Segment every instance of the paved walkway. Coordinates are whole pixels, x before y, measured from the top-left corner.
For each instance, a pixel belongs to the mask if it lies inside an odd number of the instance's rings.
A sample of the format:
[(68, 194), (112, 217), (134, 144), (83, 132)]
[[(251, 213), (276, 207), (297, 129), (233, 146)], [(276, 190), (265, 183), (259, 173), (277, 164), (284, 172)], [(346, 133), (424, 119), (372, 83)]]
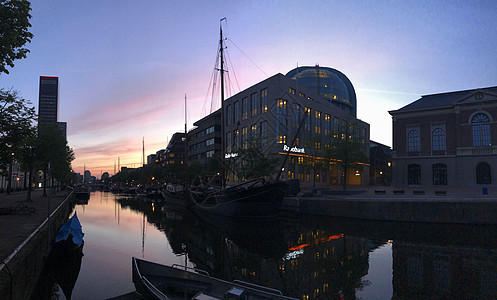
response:
[[(5, 193), (0, 193), (0, 263), (4, 261), (23, 241), (35, 231), (38, 226), (42, 224), (48, 215), (48, 210), (49, 206), (48, 197), (42, 197), (43, 190), (34, 190), (31, 195), (32, 201), (26, 202), (27, 195), (27, 191), (15, 192), (9, 194)], [(63, 191), (54, 196), (50, 197), (50, 212), (54, 211), (65, 199), (70, 191)]]

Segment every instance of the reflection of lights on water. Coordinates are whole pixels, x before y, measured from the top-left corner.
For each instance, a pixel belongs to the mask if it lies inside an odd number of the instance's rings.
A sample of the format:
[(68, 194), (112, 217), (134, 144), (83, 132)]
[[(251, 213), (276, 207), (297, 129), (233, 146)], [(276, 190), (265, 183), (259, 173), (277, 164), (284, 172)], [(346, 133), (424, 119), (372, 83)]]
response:
[(304, 250), (302, 249), (298, 249), (300, 250), (296, 250), (286, 254), (284, 258), (284, 260), (291, 260), (296, 258), (304, 253)]

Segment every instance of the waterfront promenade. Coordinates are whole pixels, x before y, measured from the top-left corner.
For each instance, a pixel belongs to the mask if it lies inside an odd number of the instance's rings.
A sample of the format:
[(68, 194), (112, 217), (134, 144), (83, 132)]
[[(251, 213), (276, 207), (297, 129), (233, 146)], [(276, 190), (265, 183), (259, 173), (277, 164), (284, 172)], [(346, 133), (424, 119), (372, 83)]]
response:
[(49, 240), (46, 224), (38, 233), (37, 230), (54, 211), (61, 205), (61, 209), (51, 217), (51, 232), (50, 241), (54, 238), (58, 226), (64, 222), (71, 209), (70, 205), (62, 204), (69, 194), (69, 191), (58, 192), (50, 197), (43, 197), (43, 190), (33, 190), (31, 197), (32, 201), (26, 201), (27, 195), (26, 191), (13, 192), (9, 194), (5, 193), (0, 193), (0, 299), (26, 299), (31, 291), (32, 285), (36, 280), (44, 265), (44, 258), (47, 253)]

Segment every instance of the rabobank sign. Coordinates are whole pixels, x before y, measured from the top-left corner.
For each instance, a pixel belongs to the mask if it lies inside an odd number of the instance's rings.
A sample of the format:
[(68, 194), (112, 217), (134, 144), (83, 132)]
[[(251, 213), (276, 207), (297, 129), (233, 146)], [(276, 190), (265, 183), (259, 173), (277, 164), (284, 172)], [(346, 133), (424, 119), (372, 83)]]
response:
[(283, 151), (296, 153), (300, 153), (305, 154), (305, 148), (300, 148), (294, 147), (290, 148), (289, 146), (285, 145), (283, 145)]

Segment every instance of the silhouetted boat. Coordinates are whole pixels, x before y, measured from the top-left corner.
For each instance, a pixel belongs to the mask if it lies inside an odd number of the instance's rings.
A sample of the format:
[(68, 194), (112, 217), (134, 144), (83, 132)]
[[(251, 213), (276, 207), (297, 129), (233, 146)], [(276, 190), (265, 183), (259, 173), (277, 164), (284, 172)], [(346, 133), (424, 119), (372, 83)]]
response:
[(90, 188), (86, 185), (77, 185), (75, 189), (75, 194), (76, 198), (81, 199), (89, 199), (90, 197)]
[(273, 182), (266, 182), (262, 177), (233, 186), (222, 188), (218, 186), (208, 184), (197, 186), (192, 186), (189, 190), (189, 197), (193, 203), (192, 209), (226, 216), (239, 217), (249, 217), (258, 218), (273, 217), (277, 215), (283, 199), (287, 185), (283, 182), (279, 181)]
[(207, 272), (178, 265), (167, 266), (133, 257), (132, 260), (133, 278), (133, 282), (138, 293), (147, 299), (244, 299), (273, 300), (284, 299), (297, 299), (281, 295), (280, 291), (266, 287), (239, 281), (231, 282), (216, 278), (210, 276)]

